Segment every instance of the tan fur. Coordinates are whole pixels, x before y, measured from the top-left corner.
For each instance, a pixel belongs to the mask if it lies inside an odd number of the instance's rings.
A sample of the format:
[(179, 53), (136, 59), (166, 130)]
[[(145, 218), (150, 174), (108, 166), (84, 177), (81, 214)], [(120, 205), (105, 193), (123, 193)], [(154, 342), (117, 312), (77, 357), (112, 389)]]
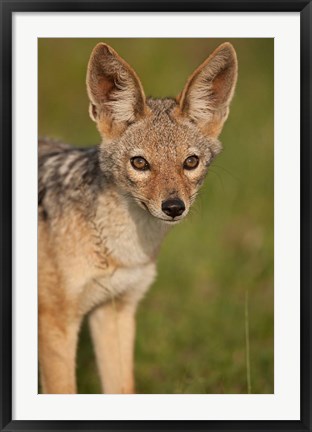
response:
[[(217, 138), (226, 119), (236, 83), (237, 65), (235, 52), (231, 44), (223, 44), (194, 72), (177, 100), (169, 99), (158, 100), (146, 99), (139, 79), (131, 67), (111, 48), (104, 44), (98, 44), (92, 52), (87, 71), (87, 88), (90, 101), (90, 116), (96, 122), (103, 141), (98, 149), (84, 150), (75, 149), (65, 144), (42, 140), (39, 144), (39, 356), (42, 391), (46, 393), (73, 393), (77, 392), (75, 376), (76, 350), (80, 325), (84, 316), (89, 313), (90, 328), (103, 390), (107, 393), (131, 393), (135, 391), (133, 371), (133, 347), (135, 336), (135, 316), (137, 305), (156, 276), (156, 260), (161, 243), (169, 228), (187, 215), (213, 159), (221, 151), (221, 145)], [(183, 214), (166, 214), (163, 205), (171, 200), (178, 201), (184, 205)], [(130, 162), (136, 157), (143, 157), (148, 163), (148, 169), (138, 172)], [(193, 154), (200, 160), (196, 169), (186, 170), (184, 163)]]

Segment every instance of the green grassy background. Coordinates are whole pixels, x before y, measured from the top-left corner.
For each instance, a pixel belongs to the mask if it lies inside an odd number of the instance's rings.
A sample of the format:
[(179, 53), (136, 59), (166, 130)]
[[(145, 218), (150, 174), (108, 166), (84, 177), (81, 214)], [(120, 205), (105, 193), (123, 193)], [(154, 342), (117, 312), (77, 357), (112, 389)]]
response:
[[(173, 229), (164, 243), (159, 258), (157, 280), (141, 304), (138, 313), (138, 332), (136, 346), (136, 376), (138, 393), (247, 393), (245, 327), (244, 310), (246, 289), (249, 293), (251, 393), (274, 393), (273, 356), (273, 292), (273, 104), (273, 62), (274, 48), (273, 39), (228, 39), (237, 50), (239, 65), (239, 77), (230, 115), (221, 136), (225, 149), (212, 166), (204, 187), (188, 219)], [(56, 137), (81, 147), (99, 143), (99, 136), (92, 121), (88, 118), (88, 102), (85, 89), (86, 66), (91, 51), (98, 39), (39, 39), (39, 135)], [(104, 39), (134, 67), (141, 79), (147, 95), (157, 97), (178, 95), (188, 76), (224, 39)], [(83, 325), (78, 356), (78, 384), (80, 393), (98, 393), (100, 388), (87, 326)]]

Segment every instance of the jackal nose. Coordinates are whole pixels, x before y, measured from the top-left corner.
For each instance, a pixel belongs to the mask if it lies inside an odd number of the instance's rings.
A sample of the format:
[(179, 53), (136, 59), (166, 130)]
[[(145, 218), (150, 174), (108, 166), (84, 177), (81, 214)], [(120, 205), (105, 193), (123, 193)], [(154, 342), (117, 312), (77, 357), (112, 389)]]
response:
[(175, 199), (169, 199), (162, 202), (162, 211), (167, 215), (173, 218), (177, 216), (180, 216), (185, 210), (185, 206), (183, 201), (177, 198), (173, 198)]

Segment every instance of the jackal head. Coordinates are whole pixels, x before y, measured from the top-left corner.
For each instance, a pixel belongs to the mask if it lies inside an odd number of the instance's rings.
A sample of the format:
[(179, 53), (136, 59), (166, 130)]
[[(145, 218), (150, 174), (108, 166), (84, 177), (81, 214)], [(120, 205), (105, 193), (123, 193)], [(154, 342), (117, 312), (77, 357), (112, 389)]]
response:
[(102, 138), (100, 149), (100, 162), (102, 170), (108, 175), (120, 190), (132, 198), (141, 207), (155, 217), (169, 223), (177, 222), (187, 215), (212, 161), (221, 150), (221, 144), (218, 137), (227, 118), (237, 79), (237, 60), (235, 50), (230, 43), (222, 44), (199, 66), (189, 78), (183, 90), (177, 98), (156, 99), (146, 98), (140, 81), (134, 70), (108, 45), (101, 43), (94, 48), (89, 61), (87, 76), (87, 89), (90, 101), (90, 116), (96, 123)]

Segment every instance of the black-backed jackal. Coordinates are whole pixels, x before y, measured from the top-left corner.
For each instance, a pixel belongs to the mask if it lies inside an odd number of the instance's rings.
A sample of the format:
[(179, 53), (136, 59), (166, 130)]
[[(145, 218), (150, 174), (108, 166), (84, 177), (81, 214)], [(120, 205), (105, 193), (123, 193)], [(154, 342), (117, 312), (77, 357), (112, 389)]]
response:
[(222, 44), (196, 69), (177, 98), (154, 99), (146, 98), (140, 81), (134, 70), (108, 45), (101, 43), (93, 49), (87, 71), (87, 87), (90, 103), (90, 115), (96, 124), (102, 139), (98, 147), (90, 149), (77, 149), (65, 144), (44, 140), (39, 141), (39, 356), (42, 390), (46, 393), (76, 393), (75, 362), (78, 334), (83, 317), (88, 314), (103, 391), (107, 393), (134, 393), (133, 360), (133, 348), (135, 336), (135, 314), (138, 303), (155, 278), (157, 254), (161, 243), (168, 230), (187, 215), (212, 161), (222, 148), (218, 138), (227, 117), (237, 78), (237, 61), (234, 49), (230, 43)]

